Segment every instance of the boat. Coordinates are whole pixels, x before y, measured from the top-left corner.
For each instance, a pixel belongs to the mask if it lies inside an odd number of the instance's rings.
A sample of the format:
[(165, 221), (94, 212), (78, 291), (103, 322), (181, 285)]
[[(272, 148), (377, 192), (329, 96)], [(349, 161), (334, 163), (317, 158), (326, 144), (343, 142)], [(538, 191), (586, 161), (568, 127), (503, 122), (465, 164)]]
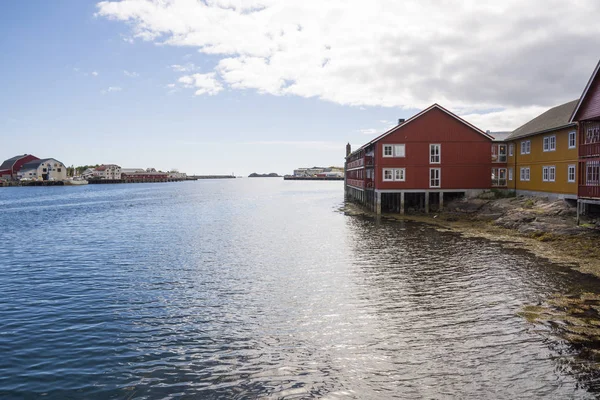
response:
[(63, 180), (64, 185), (71, 186), (87, 185), (89, 182), (83, 178), (81, 177), (73, 177)]

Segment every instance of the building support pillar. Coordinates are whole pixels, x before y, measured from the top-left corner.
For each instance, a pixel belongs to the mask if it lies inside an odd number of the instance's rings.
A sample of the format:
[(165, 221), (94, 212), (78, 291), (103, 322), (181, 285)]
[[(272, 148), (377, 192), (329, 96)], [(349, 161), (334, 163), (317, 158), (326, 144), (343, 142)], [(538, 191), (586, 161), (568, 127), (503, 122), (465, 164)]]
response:
[(376, 192), (376, 213), (377, 215), (381, 215), (381, 192)]
[(429, 213), (429, 196), (430, 198), (428, 190), (427, 192), (426, 190), (425, 195), (425, 213)]
[(440, 212), (443, 211), (444, 203), (444, 194), (445, 193), (441, 192), (439, 194), (439, 210)]
[(405, 214), (405, 193), (403, 192), (401, 192), (400, 197), (400, 214), (403, 215)]

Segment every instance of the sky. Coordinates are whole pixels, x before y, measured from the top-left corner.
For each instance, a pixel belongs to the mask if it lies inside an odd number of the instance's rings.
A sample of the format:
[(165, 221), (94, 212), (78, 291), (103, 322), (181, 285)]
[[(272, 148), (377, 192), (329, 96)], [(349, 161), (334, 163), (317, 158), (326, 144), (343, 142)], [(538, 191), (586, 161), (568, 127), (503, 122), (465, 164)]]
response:
[(114, 163), (126, 168), (176, 169), (191, 174), (291, 173), (297, 167), (343, 165), (346, 142), (355, 148), (434, 103), (444, 106), (483, 130), (511, 131), (549, 108), (579, 97), (600, 57), (599, 0), (545, 1), (340, 0), (132, 0), (110, 1), (65, 0), (4, 1), (0, 6), (0, 160), (28, 152), (42, 158), (53, 157), (68, 165)]

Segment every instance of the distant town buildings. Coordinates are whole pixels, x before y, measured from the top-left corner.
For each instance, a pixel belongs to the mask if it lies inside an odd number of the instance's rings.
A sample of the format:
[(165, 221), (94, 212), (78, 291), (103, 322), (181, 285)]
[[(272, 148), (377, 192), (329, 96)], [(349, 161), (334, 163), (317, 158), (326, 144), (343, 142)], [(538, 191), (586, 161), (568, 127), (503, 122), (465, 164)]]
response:
[(63, 163), (53, 158), (47, 158), (45, 159), (36, 159), (23, 164), (17, 173), (17, 179), (22, 180), (32, 180), (55, 181), (64, 180), (67, 176), (67, 169)]
[(18, 173), (23, 165), (27, 163), (39, 159), (32, 155), (28, 154), (24, 154), (13, 157), (3, 162), (0, 166), (0, 179), (9, 180), (16, 180)]
[(154, 168), (123, 168), (115, 164), (104, 164), (93, 167), (89, 167), (82, 171), (76, 178), (72, 179), (77, 173), (78, 168), (67, 168), (65, 164), (53, 158), (40, 159), (30, 153), (9, 158), (0, 164), (0, 180), (9, 182), (29, 181), (33, 184), (41, 184), (46, 181), (51, 182), (61, 181), (70, 184), (75, 180), (79, 182), (86, 180), (90, 183), (146, 182), (162, 182), (188, 180), (187, 174), (175, 170), (168, 172), (158, 171)]
[(344, 177), (344, 169), (340, 167), (309, 167), (307, 168), (298, 168), (293, 171), (293, 176), (296, 177)]

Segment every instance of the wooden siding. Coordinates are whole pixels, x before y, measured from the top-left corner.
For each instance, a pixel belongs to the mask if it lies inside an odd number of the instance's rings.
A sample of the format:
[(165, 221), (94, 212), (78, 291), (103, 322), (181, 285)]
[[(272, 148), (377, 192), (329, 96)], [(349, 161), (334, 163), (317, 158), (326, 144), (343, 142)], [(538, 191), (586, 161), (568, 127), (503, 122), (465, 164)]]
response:
[[(578, 152), (577, 147), (569, 149), (568, 142), (570, 132), (576, 132), (576, 128), (567, 128), (552, 132), (534, 135), (509, 142), (514, 145), (513, 155), (508, 157), (508, 168), (513, 168), (513, 179), (508, 181), (509, 189), (573, 195), (577, 195), (577, 176), (575, 178), (575, 182), (568, 182), (568, 165), (574, 165), (577, 174)], [(555, 182), (543, 181), (543, 166), (555, 166), (556, 175)], [(556, 136), (556, 151), (543, 151), (543, 139), (548, 136)], [(530, 181), (524, 181), (520, 180), (520, 169), (530, 167)], [(531, 141), (530, 154), (521, 154), (521, 144), (525, 141)]]
[(594, 82), (590, 86), (586, 94), (586, 96), (583, 100), (578, 111), (575, 116), (575, 120), (580, 121), (587, 120), (600, 119), (600, 73), (595, 78)]
[[(386, 136), (376, 143), (376, 165), (375, 172), (377, 188), (385, 190), (416, 189), (430, 190), (430, 168), (441, 168), (441, 184), (440, 189), (485, 189), (491, 186), (491, 140), (477, 131), (439, 109), (434, 108), (405, 126)], [(383, 157), (383, 148), (384, 144), (404, 144), (406, 157)], [(383, 172), (384, 168), (405, 168), (405, 181), (383, 181)], [(430, 164), (430, 144), (441, 144), (441, 164)]]

